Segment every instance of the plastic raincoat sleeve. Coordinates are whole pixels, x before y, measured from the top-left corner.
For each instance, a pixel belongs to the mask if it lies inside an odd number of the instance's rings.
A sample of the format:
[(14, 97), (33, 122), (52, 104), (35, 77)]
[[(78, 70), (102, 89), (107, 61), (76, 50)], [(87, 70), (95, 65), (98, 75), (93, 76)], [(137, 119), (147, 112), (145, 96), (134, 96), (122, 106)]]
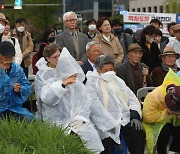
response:
[(94, 86), (92, 82), (88, 80), (86, 84), (86, 87), (89, 95), (91, 99), (91, 113), (90, 117), (95, 125), (104, 132), (104, 131), (108, 131), (115, 127), (116, 127), (115, 124), (115, 120), (113, 116), (107, 111), (105, 110), (103, 105), (101, 101), (100, 101), (96, 90), (97, 90), (96, 86), (95, 85)]
[[(18, 81), (16, 82), (21, 84), (21, 88), (19, 93), (13, 92), (14, 93), (13, 98), (14, 102), (18, 103), (16, 104), (21, 104), (23, 103), (27, 100), (29, 96), (31, 91), (31, 87), (30, 83), (27, 79), (22, 68), (20, 67), (18, 67), (19, 71), (18, 71)], [(17, 73), (17, 72), (13, 72), (13, 73)], [(17, 74), (13, 74), (16, 75), (17, 75)]]
[(62, 87), (62, 83), (59, 79), (59, 81), (49, 81), (52, 79), (47, 80), (45, 84), (43, 81), (42, 81), (40, 76), (38, 75), (37, 74), (36, 79), (35, 86), (37, 90), (36, 89), (36, 93), (37, 97), (41, 98), (41, 99), (44, 104), (51, 105), (55, 105), (57, 104), (59, 99), (67, 92), (67, 89), (66, 89)]
[(149, 123), (161, 122), (163, 120), (168, 116), (167, 113), (167, 108), (164, 102), (164, 98), (165, 96), (161, 93), (160, 88), (161, 87), (157, 87), (156, 89), (147, 95), (144, 101), (143, 108), (143, 118), (144, 122)]

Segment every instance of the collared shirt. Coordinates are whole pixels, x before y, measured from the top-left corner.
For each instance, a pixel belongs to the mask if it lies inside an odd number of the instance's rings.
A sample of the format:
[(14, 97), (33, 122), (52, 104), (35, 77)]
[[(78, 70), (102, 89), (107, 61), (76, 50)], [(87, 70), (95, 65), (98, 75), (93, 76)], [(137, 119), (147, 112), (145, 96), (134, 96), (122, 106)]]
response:
[(95, 65), (96, 64), (92, 63), (88, 58), (88, 61), (92, 67), (94, 71), (95, 69), (96, 71)]
[(73, 36), (74, 33), (77, 37), (77, 31), (73, 31), (67, 30), (70, 35)]
[(110, 34), (107, 38), (106, 36), (102, 34), (103, 38), (107, 41), (110, 42)]

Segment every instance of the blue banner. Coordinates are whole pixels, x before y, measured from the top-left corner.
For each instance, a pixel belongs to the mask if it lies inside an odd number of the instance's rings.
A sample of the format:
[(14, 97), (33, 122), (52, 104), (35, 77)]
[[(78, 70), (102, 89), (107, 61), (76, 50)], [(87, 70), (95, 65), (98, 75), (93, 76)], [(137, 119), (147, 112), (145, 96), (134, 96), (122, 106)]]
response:
[(176, 14), (176, 23), (180, 23), (180, 14)]

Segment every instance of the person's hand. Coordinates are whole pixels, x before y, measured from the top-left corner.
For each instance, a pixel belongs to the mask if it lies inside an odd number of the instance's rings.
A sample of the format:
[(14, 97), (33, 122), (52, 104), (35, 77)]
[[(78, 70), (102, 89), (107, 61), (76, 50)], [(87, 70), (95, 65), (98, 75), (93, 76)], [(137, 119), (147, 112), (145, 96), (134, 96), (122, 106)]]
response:
[(148, 69), (144, 67), (143, 66), (142, 74), (143, 76), (147, 76), (148, 74)]
[(114, 128), (109, 131), (109, 132), (113, 134), (115, 134), (116, 130), (115, 128)]
[(76, 120), (72, 122), (71, 122), (70, 126), (75, 129), (79, 129), (83, 124), (83, 121), (81, 120)]
[(136, 119), (132, 119), (131, 122), (131, 128), (134, 124), (136, 130), (142, 130), (142, 122), (141, 124), (140, 120)]
[(79, 65), (85, 64), (81, 61), (77, 61)]
[(73, 75), (67, 78), (68, 79), (63, 80), (63, 83), (61, 83), (65, 86), (72, 84), (76, 82), (77, 76), (75, 75)]
[(21, 88), (21, 84), (19, 83), (15, 83), (13, 87), (15, 92), (19, 92)]
[(174, 114), (171, 110), (167, 109), (167, 114), (170, 115)]

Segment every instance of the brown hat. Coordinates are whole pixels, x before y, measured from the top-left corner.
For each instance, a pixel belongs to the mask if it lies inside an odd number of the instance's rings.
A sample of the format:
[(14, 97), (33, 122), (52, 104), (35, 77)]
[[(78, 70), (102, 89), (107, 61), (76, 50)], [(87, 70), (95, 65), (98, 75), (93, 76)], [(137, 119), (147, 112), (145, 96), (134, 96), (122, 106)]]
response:
[(8, 22), (8, 21), (3, 13), (0, 13), (0, 21), (4, 21), (6, 25)]
[(173, 90), (171, 91), (173, 92), (168, 93), (165, 97), (165, 102), (168, 109), (174, 113), (179, 114), (180, 112), (180, 86), (175, 86)]
[(139, 44), (137, 43), (133, 43), (129, 45), (131, 46), (128, 47), (127, 53), (131, 51), (142, 51), (143, 50)]
[(180, 54), (176, 53), (174, 49), (174, 47), (170, 46), (166, 46), (164, 49), (163, 53), (158, 56), (161, 58), (163, 57), (161, 56), (172, 55), (176, 55), (178, 60), (179, 57), (180, 59)]
[(176, 32), (180, 30), (180, 24), (177, 24), (173, 26), (173, 32)]

